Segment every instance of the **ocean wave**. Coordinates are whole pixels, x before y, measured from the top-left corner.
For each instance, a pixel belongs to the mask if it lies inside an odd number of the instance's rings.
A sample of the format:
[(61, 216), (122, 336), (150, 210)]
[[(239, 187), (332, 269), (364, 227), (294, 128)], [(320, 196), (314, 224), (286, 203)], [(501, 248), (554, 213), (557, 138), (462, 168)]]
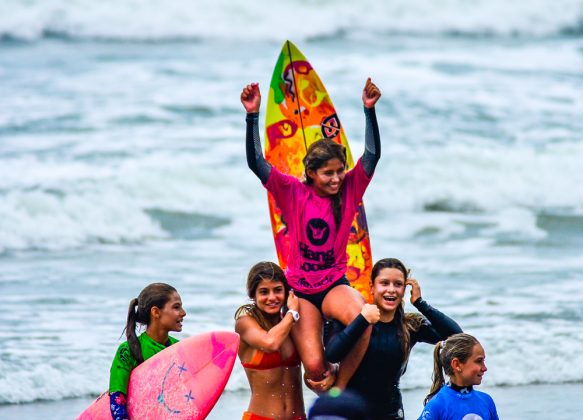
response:
[[(4, 159), (3, 163), (6, 173), (0, 181), (0, 251), (44, 249), (48, 250), (78, 248), (91, 244), (118, 244), (179, 239), (209, 238), (221, 229), (248, 232), (249, 222), (262, 229), (267, 220), (264, 191), (241, 160), (232, 165), (229, 153), (219, 162), (197, 153), (160, 151), (142, 156), (128, 155), (105, 162), (101, 159), (65, 160), (48, 160), (40, 156)], [(474, 145), (452, 144), (436, 150), (426, 148), (414, 152), (393, 150), (389, 164), (380, 163), (365, 199), (369, 221), (380, 225), (391, 221), (391, 238), (465, 241), (473, 237), (480, 238), (479, 248), (508, 244), (576, 244), (569, 233), (581, 226), (583, 193), (574, 174), (578, 170), (581, 145), (556, 146), (540, 154), (524, 147), (492, 147), (485, 149)], [(217, 145), (205, 152), (216, 157), (229, 147)], [(258, 211), (265, 212), (265, 216), (257, 216)], [(387, 201), (386, 197), (400, 197)], [(382, 231), (374, 234), (382, 238)]]
[[(0, 400), (0, 404), (26, 403), (35, 401), (46, 400), (59, 400), (65, 398), (88, 396), (95, 393), (91, 391), (93, 379), (89, 378), (84, 378), (72, 373), (68, 374), (49, 368), (45, 370), (39, 367), (36, 371), (25, 375), (20, 375), (7, 379), (7, 384), (17, 382), (23, 386), (0, 386), (2, 393)], [(75, 387), (70, 387), (71, 382), (75, 384)], [(43, 373), (41, 377), (34, 375)]]
[[(484, 383), (488, 386), (517, 386), (539, 384), (555, 384), (580, 383), (583, 363), (582, 346), (572, 346), (576, 341), (558, 336), (553, 337), (554, 342), (546, 345), (523, 340), (524, 336), (513, 340), (501, 337), (491, 338), (482, 333), (479, 337), (486, 350), (489, 370), (485, 377)], [(0, 362), (6, 374), (0, 375), (0, 404), (14, 404), (45, 400), (49, 401), (77, 397), (94, 397), (102, 393), (106, 388), (110, 358), (99, 356), (100, 360), (78, 357), (54, 357), (51, 361), (29, 364), (24, 368), (16, 368), (14, 363)], [(405, 390), (427, 388), (430, 383), (432, 368), (432, 346), (421, 343), (414, 348), (406, 373), (401, 380), (401, 389)], [(237, 361), (225, 389), (226, 392), (248, 391), (249, 386), (243, 369)], [(565, 345), (571, 349), (572, 359), (566, 360), (563, 354), (556, 352), (555, 347), (560, 348)], [(553, 366), (553, 374), (549, 374), (548, 366)], [(506, 333), (511, 334), (510, 327)]]
[(347, 0), (333, 2), (326, 0), (312, 1), (294, 0), (283, 3), (260, 0), (250, 5), (242, 0), (195, 1), (177, 0), (163, 3), (152, 0), (134, 0), (93, 2), (88, 0), (82, 0), (72, 3), (65, 0), (13, 0), (4, 2), (1, 6), (0, 38), (32, 41), (49, 37), (73, 39), (136, 40), (145, 41), (219, 39), (278, 40), (288, 38), (308, 40), (367, 33), (376, 36), (380, 34), (437, 34), (459, 36), (519, 36), (580, 35), (583, 31), (583, 2), (579, 0), (538, 0), (527, 2), (445, 0), (433, 1), (426, 0), (382, 2), (367, 0), (357, 3)]
[[(97, 162), (48, 162), (33, 158), (5, 160), (7, 175), (0, 184), (0, 252), (10, 250), (54, 250), (78, 248), (90, 244), (140, 243), (171, 239), (193, 239), (210, 236), (212, 231), (230, 223), (231, 217), (226, 209), (233, 208), (240, 199), (229, 185), (209, 176), (194, 158), (170, 158), (159, 155), (154, 157), (127, 160), (120, 166), (105, 169)], [(27, 176), (20, 176), (25, 168)]]

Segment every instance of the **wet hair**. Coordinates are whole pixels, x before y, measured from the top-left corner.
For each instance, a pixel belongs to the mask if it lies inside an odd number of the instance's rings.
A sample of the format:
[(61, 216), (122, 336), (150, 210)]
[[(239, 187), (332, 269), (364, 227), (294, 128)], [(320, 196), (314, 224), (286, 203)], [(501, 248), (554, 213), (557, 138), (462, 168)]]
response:
[[(285, 294), (285, 300), (287, 300), (290, 288), (283, 270), (276, 264), (272, 262), (264, 261), (256, 264), (250, 269), (247, 279), (247, 293), (249, 298), (254, 301), (257, 289), (262, 280), (269, 280), (275, 282), (279, 282), (283, 283)], [(249, 315), (257, 321), (261, 328), (268, 331), (271, 326), (260, 309), (256, 306), (255, 302), (239, 307), (235, 314), (235, 320), (244, 315)]]
[(163, 308), (170, 299), (172, 294), (177, 292), (176, 288), (164, 283), (151, 283), (142, 290), (137, 298), (131, 300), (129, 306), (125, 331), (131, 354), (140, 365), (144, 360), (139, 341), (136, 332), (136, 324), (140, 324), (149, 326), (151, 319), (150, 320), (151, 309), (154, 307)]
[[(322, 167), (330, 160), (336, 158), (340, 160), (346, 169), (347, 164), (346, 147), (330, 139), (320, 139), (310, 145), (303, 160), (303, 162), (305, 169), (305, 182), (308, 186), (313, 184), (313, 179), (308, 175), (308, 171), (313, 171), (315, 172)], [(340, 225), (341, 219), (341, 195), (342, 189), (339, 192), (331, 197), (335, 222), (337, 227)]]
[(434, 349), (434, 368), (432, 376), (432, 385), (429, 393), (424, 400), (424, 406), (438, 392), (445, 383), (443, 372), (448, 376), (453, 377), (454, 373), (451, 363), (455, 357), (463, 364), (472, 356), (474, 346), (480, 342), (474, 337), (465, 333), (459, 333), (451, 336), (445, 340), (437, 343)]
[[(418, 331), (424, 320), (422, 316), (416, 313), (405, 313), (404, 307), (405, 305), (405, 301), (401, 299), (401, 304), (397, 307), (394, 318), (397, 326), (397, 333), (403, 354), (403, 362), (407, 361), (412, 347), (411, 344), (411, 332)], [(380, 271), (386, 268), (395, 268), (403, 273), (405, 281), (407, 281), (410, 271), (399, 259), (393, 258), (385, 258), (376, 262), (372, 269), (371, 278), (371, 284), (374, 285), (374, 282)]]

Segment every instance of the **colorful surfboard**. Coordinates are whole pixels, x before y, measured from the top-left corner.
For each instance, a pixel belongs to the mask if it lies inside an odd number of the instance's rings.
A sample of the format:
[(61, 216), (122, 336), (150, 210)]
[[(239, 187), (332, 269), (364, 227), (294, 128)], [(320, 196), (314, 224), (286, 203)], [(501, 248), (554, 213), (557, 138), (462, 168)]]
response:
[[(266, 116), (266, 144), (265, 149), (266, 159), (283, 173), (289, 174), (301, 179), (304, 173), (303, 159), (309, 146), (319, 139), (328, 138), (344, 145), (347, 151), (348, 170), (355, 165), (344, 131), (329, 95), (313, 67), (293, 43), (286, 41), (276, 63), (270, 85)], [(370, 302), (370, 277), (372, 266), (371, 248), (364, 206), (361, 202), (353, 222), (347, 250), (349, 256), (347, 276), (352, 286), (356, 289)], [(273, 233), (280, 265), (286, 268), (290, 247), (286, 232), (285, 224), (273, 197), (268, 192), (268, 199)]]
[[(239, 343), (239, 337), (237, 333), (220, 331), (207, 333), (185, 339), (169, 347), (147, 360), (131, 372), (128, 393), (128, 407), (130, 418), (145, 420), (180, 419), (204, 419), (211, 411), (226, 385), (236, 359)], [(108, 392), (105, 392), (88, 408), (79, 416), (77, 420), (111, 420)]]

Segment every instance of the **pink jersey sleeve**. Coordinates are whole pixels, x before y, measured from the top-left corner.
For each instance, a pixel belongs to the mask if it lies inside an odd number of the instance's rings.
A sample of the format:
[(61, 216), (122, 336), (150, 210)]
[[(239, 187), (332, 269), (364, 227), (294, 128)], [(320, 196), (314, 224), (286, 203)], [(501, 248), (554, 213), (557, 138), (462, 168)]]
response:
[(363, 196), (373, 176), (368, 177), (362, 165), (360, 158), (355, 166), (355, 167), (346, 174), (344, 187), (347, 200), (355, 205), (362, 201)]
[(278, 206), (284, 215), (289, 213), (292, 209), (292, 207), (297, 197), (298, 191), (301, 187), (301, 182), (296, 178), (290, 175), (284, 174), (274, 167), (272, 167), (265, 187), (273, 196)]

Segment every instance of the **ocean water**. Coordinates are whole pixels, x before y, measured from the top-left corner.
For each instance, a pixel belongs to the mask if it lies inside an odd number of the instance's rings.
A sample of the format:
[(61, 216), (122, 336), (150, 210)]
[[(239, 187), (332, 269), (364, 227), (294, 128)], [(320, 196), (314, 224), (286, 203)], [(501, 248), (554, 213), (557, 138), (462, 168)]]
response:
[[(360, 92), (369, 75), (384, 92), (377, 109), (384, 152), (365, 198), (374, 258), (397, 256), (412, 268), (426, 300), (458, 321), (466, 331), (477, 336), (485, 347), (489, 370), (484, 381), (489, 387), (583, 383), (583, 186), (580, 167), (583, 156), (583, 0), (539, 0), (528, 2), (441, 0), (394, 1), (294, 0), (281, 4), (264, 0), (175, 1), (0, 0), (0, 297), (0, 406), (97, 395), (107, 387), (109, 366), (124, 326), (128, 302), (149, 282), (164, 281), (177, 286), (188, 313), (182, 337), (216, 329), (232, 330), (234, 309), (246, 301), (244, 286), (247, 269), (259, 260), (275, 260), (265, 192), (246, 164), (244, 148), (245, 121), (238, 94), (245, 83), (259, 81), (265, 98), (274, 63), (285, 39), (293, 40), (313, 64), (331, 94), (356, 156), (363, 151), (364, 120)], [(406, 390), (429, 388), (432, 346), (417, 346), (401, 385)], [(234, 398), (248, 387), (241, 367), (237, 364), (226, 390)], [(43, 402), (36, 408), (51, 412)]]

